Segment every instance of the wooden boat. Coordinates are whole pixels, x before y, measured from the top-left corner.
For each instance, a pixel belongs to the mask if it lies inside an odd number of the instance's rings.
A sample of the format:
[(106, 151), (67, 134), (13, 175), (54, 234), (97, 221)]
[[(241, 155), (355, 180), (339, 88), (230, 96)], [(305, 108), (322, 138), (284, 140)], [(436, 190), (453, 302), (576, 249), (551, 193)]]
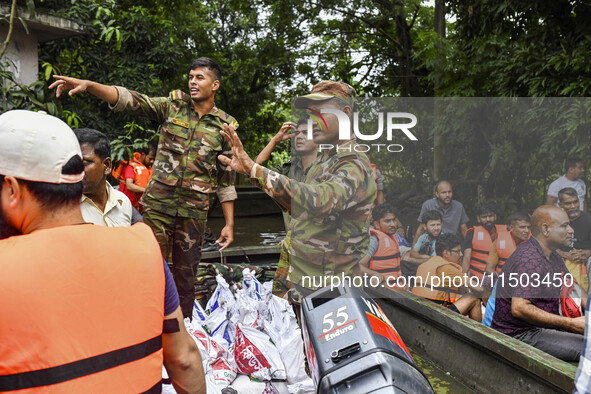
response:
[(201, 262), (218, 263), (245, 263), (255, 265), (267, 265), (271, 264), (276, 265), (278, 261), (281, 250), (281, 246), (277, 245), (273, 245), (269, 246), (232, 246), (222, 251), (217, 251), (203, 252)]
[[(574, 381), (577, 365), (561, 361), (533, 347), (444, 308), (428, 300), (415, 296), (408, 292), (396, 292), (383, 288), (365, 289), (377, 302), (396, 328), (402, 339), (413, 352), (441, 370), (449, 372), (451, 379), (458, 381), (469, 389), (477, 393), (571, 393), (574, 387)], [(280, 246), (253, 246), (249, 247), (232, 247), (222, 252), (221, 258), (225, 263), (276, 264), (280, 251)], [(203, 254), (204, 261), (220, 262), (220, 252), (207, 252)]]
[(430, 301), (406, 292), (393, 292), (389, 289), (377, 288), (367, 292), (375, 299), (396, 328), (404, 342), (422, 357), (428, 359), (430, 363), (440, 367), (469, 388), (479, 393), (571, 393), (574, 387), (574, 381), (577, 365), (559, 360), (533, 347), (444, 308)]
[[(260, 216), (265, 215), (280, 214), (281, 210), (277, 204), (267, 194), (257, 187), (251, 186), (241, 186), (236, 188), (238, 197), (235, 201), (234, 213), (236, 217), (249, 216)], [(211, 208), (208, 214), (208, 218), (224, 218), (221, 206), (218, 200)]]

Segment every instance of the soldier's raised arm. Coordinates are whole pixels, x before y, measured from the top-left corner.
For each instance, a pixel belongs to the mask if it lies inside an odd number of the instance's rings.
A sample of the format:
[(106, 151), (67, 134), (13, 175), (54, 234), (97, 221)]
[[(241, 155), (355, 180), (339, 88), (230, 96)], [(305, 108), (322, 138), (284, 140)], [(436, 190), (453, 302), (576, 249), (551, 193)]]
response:
[(115, 105), (117, 103), (119, 95), (117, 89), (113, 86), (104, 85), (90, 80), (83, 80), (64, 76), (54, 75), (55, 80), (49, 87), (50, 90), (56, 87), (56, 97), (60, 97), (61, 93), (67, 91), (70, 96), (82, 92), (87, 91), (97, 97), (111, 105)]

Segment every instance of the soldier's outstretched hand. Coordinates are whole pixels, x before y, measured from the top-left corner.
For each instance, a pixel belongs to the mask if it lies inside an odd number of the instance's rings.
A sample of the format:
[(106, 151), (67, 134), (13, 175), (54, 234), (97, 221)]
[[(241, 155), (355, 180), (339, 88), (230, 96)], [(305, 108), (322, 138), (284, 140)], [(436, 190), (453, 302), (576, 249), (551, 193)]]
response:
[(57, 80), (49, 86), (49, 89), (54, 89), (52, 88), (57, 87), (56, 92), (56, 97), (60, 97), (61, 93), (65, 91), (69, 91), (69, 95), (71, 96), (77, 93), (83, 92), (87, 90), (88, 85), (90, 81), (73, 78), (64, 76), (54, 75), (53, 77)]
[(227, 124), (224, 124), (225, 131), (221, 132), (230, 145), (232, 152), (232, 158), (222, 155), (218, 157), (222, 163), (230, 166), (234, 170), (240, 173), (246, 174), (248, 175), (255, 163), (248, 155), (245, 151), (243, 146), (233, 127)]

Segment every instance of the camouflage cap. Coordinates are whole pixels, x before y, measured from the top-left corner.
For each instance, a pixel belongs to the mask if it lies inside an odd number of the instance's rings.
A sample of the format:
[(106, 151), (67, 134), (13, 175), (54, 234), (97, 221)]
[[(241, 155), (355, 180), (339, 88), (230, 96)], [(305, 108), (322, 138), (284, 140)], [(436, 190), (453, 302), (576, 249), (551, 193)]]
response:
[(296, 108), (305, 108), (310, 101), (322, 101), (335, 98), (340, 99), (350, 106), (352, 106), (356, 93), (355, 89), (349, 84), (339, 81), (334, 81), (326, 80), (328, 81), (323, 81), (313, 86), (310, 94), (296, 98), (294, 104)]

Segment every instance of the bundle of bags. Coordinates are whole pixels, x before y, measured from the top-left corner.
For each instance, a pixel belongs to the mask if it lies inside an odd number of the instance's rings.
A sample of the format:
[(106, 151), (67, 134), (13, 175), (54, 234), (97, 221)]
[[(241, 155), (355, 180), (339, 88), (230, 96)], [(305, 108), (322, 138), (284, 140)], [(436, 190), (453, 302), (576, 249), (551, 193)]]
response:
[[(241, 286), (235, 285), (231, 288), (222, 276), (216, 276), (217, 287), (204, 310), (199, 303), (195, 302), (192, 322), (185, 318), (185, 327), (197, 344), (200, 351), (207, 384), (207, 393), (273, 394), (278, 393), (307, 394), (316, 392), (313, 382), (305, 372), (303, 340), (296, 316), (288, 302), (272, 294), (272, 282), (260, 283), (250, 269), (244, 269)], [(163, 384), (163, 393), (175, 393), (171, 384)], [(166, 377), (165, 369), (162, 376)]]

